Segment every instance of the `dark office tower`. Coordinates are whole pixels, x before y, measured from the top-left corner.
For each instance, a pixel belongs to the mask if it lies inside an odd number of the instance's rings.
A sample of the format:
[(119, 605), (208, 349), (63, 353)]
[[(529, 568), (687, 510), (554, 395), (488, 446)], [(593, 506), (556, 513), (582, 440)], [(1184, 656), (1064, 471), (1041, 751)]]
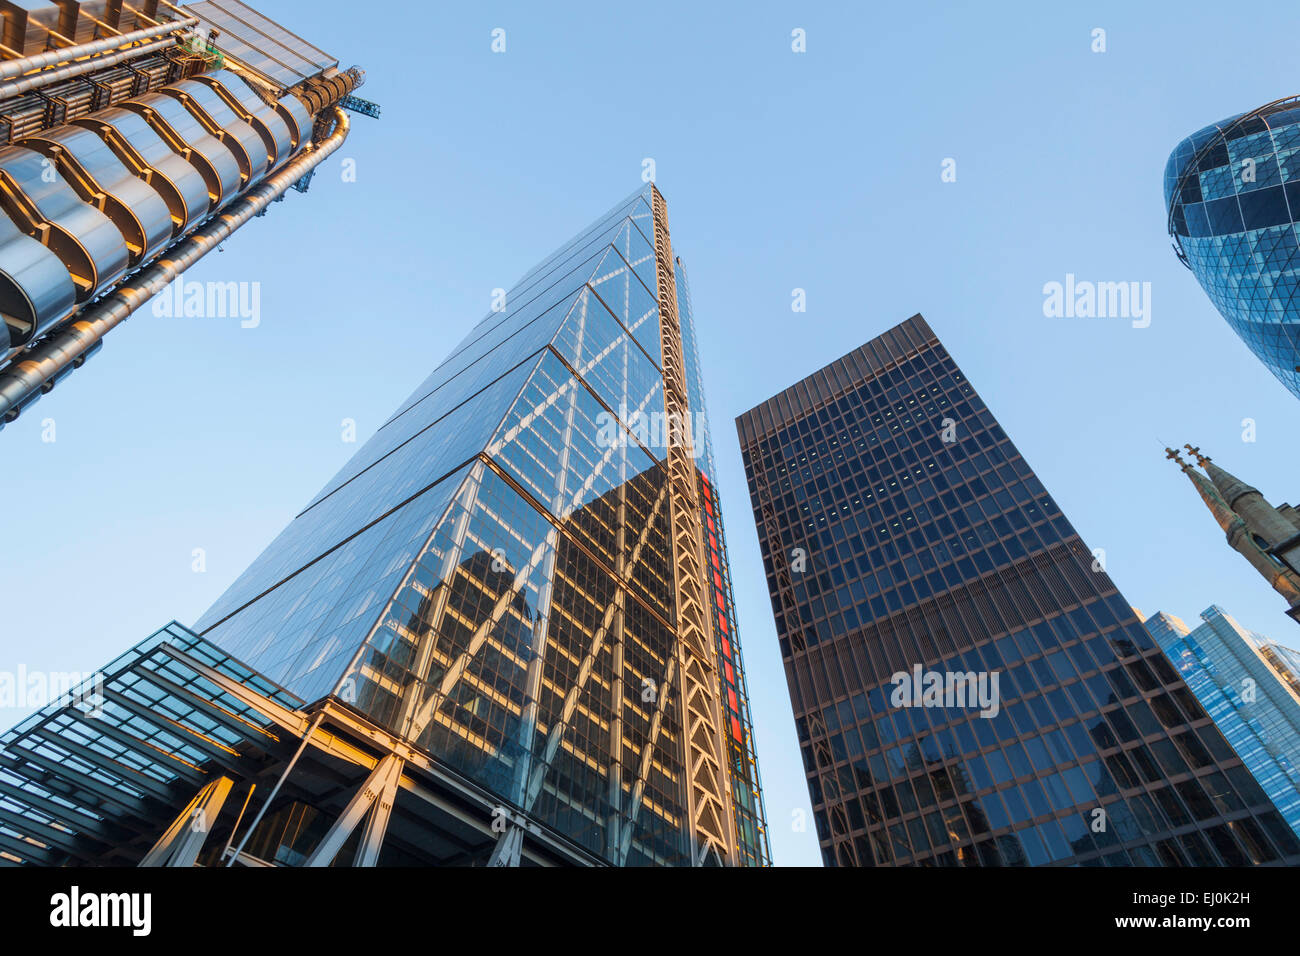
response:
[[(62, 721), (129, 747), (131, 759), (179, 773), (167, 754), (191, 743), (144, 708), (118, 713), (119, 703), (163, 699), (152, 713), (193, 712), (216, 687), (225, 695), (203, 720), (255, 713), (220, 738), (232, 752), (189, 754), (175, 785), (148, 781), (171, 813), (127, 803), (156, 823), (113, 861), (161, 858), (169, 850), (152, 844), (170, 821), (207, 779), (237, 794), (256, 782), (249, 822), (232, 834), (231, 813), (218, 815), (209, 843), (229, 842), (239, 862), (474, 864), (766, 865), (770, 860), (684, 270), (672, 253), (664, 199), (650, 186), (632, 195), (524, 277), (304, 509), (189, 632), (174, 625), (107, 670), (102, 695), (115, 722), (79, 720), (73, 706), (41, 713), (2, 739), (21, 790), (48, 791), (49, 745), (74, 755), (82, 741)], [(37, 800), (25, 820), (53, 814), (96, 847), (81, 818)], [(270, 744), (256, 733), (259, 724), (274, 725), (283, 738)], [(152, 728), (166, 739), (161, 754), (147, 747)], [(176, 847), (172, 857), (207, 859)]]
[(1300, 221), (1300, 164), (1295, 153), (1300, 144), (1300, 97), (1288, 97), (1206, 127), (1178, 143), (1167, 163), (1163, 180), (1169, 232), (1180, 260), (1189, 267), (1220, 313), (1251, 350), (1294, 395), (1300, 397), (1300, 254), (1295, 224)]
[(1146, 631), (924, 320), (917, 315), (739, 417), (737, 425), (824, 860), (830, 865), (1199, 865), (1300, 862), (1300, 843)]
[[(206, 0), (183, 7), (161, 0), (0, 0), (0, 429), (98, 351), (105, 335), (196, 262), (294, 188), (304, 193), (317, 166), (341, 145), (350, 128), (345, 109), (377, 117), (378, 107), (352, 94), (365, 77), (357, 67), (340, 70), (338, 60), (237, 0)], [(229, 292), (211, 296), (211, 309), (235, 309), (236, 283), (228, 283)]]

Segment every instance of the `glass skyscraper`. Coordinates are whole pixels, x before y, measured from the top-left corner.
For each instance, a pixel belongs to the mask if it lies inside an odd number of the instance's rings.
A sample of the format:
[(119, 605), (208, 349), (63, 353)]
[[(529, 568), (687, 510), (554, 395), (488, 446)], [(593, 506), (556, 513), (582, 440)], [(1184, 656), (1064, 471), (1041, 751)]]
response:
[(1300, 212), (1300, 98), (1289, 97), (1205, 127), (1179, 143), (1168, 160), (1163, 180), (1169, 231), (1179, 258), (1188, 266), (1230, 326), (1266, 366), (1295, 396), (1300, 397), (1300, 252), (1296, 228)]
[(1262, 652), (1269, 643), (1244, 629), (1219, 606), (1212, 606), (1200, 614), (1203, 623), (1191, 630), (1179, 618), (1159, 612), (1144, 622), (1150, 632), (1290, 826), (1300, 836), (1300, 701), (1279, 679)]
[[(257, 699), (260, 711), (310, 739), (313, 715), (337, 724), (372, 755), (353, 762), (371, 772), (363, 783), (312, 789), (313, 773), (288, 764), (283, 793), (266, 801), (246, 851), (260, 861), (329, 863), (346, 839), (357, 840), (358, 799), (384, 792), (374, 811), (406, 819), (387, 841), (361, 836), (357, 860), (501, 864), (547, 850), (615, 865), (768, 865), (770, 857), (748, 704), (685, 271), (671, 250), (665, 201), (652, 185), (633, 194), (522, 278), (187, 633), (176, 625), (137, 652), (149, 658), (160, 639), (233, 659), (228, 667), (273, 689), (274, 700)], [(441, 831), (412, 823), (431, 806), (448, 821)], [(297, 717), (283, 717), (283, 699), (293, 700)], [(340, 812), (337, 792), (358, 794)], [(423, 804), (406, 791), (430, 790)]]
[(923, 318), (917, 315), (739, 417), (737, 427), (822, 851), (827, 865), (1201, 865), (1300, 862), (1300, 843), (1161, 651)]

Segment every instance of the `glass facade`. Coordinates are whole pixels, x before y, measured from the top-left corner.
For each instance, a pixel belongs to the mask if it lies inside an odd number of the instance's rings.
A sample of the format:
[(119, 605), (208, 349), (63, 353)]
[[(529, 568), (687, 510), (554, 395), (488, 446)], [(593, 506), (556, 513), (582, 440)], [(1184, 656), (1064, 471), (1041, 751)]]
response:
[(1268, 664), (1276, 676), (1296, 699), (1300, 701), (1300, 652), (1275, 642), (1263, 641), (1258, 648), (1261, 655)]
[(1151, 637), (925, 321), (917, 315), (750, 411), (736, 421), (824, 861), (829, 865), (1201, 865), (1300, 862), (1300, 843)]
[[(170, 821), (187, 806), (196, 789), (237, 767), (251, 773), (267, 763), (281, 729), (248, 699), (261, 699), (286, 712), (296, 712), (303, 702), (231, 658), (224, 651), (173, 622), (120, 655), (79, 686), (0, 735), (0, 865), (75, 866), (136, 866)], [(227, 688), (214, 682), (203, 667), (231, 681)]]
[(1147, 620), (1145, 625), (1290, 826), (1300, 835), (1300, 702), (1278, 678), (1260, 651), (1268, 642), (1247, 631), (1216, 605), (1201, 613), (1202, 624), (1191, 630), (1178, 618), (1160, 612)]
[(1163, 177), (1169, 230), (1177, 252), (1236, 333), (1292, 393), (1300, 398), (1300, 261), (1296, 227), (1300, 215), (1300, 99), (1292, 97), (1208, 126), (1180, 142), (1169, 158)]
[[(665, 358), (680, 334), (690, 403), (703, 402), (690, 309), (678, 263), (681, 328), (664, 328), (656, 253), (656, 192), (649, 186), (628, 198), (526, 275), (373, 436), (200, 620), (194, 630), (308, 702), (332, 695), (523, 813), (613, 864), (682, 865), (699, 861), (689, 816), (686, 675), (691, 663), (680, 639), (681, 564), (675, 559), (668, 434), (665, 426)], [(706, 424), (695, 419), (696, 475), (711, 581), (699, 584), (714, 594), (717, 687), (729, 749), (726, 764), (737, 864), (766, 865), (770, 860)]]

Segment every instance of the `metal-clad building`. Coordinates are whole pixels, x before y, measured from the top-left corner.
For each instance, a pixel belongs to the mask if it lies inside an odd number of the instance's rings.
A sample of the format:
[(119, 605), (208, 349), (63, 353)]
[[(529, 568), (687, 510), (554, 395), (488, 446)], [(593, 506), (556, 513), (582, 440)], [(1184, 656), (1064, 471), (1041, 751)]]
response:
[(135, 6), (116, 0), (2, 0), (0, 15), (0, 428), (100, 350), (104, 336), (180, 274), (294, 186), (304, 192), (317, 165), (338, 148), (350, 129), (344, 107), (375, 116), (378, 108), (352, 94), (365, 75), (356, 67), (341, 71), (333, 58), (237, 0), (210, 0), (181, 8), (163, 0), (143, 0)]

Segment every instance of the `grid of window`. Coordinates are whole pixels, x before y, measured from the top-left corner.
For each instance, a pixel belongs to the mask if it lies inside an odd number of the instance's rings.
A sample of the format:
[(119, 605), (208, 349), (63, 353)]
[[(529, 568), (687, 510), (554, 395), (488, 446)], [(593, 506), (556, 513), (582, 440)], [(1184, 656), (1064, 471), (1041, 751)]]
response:
[[(785, 393), (796, 414), (782, 416), (777, 398), (741, 418), (742, 449), (824, 858), (831, 865), (1135, 865), (1276, 862), (1300, 853), (1300, 845), (943, 348), (919, 316), (866, 347), (875, 368), (845, 380), (852, 355)], [(895, 677), (915, 670), (997, 679), (996, 707), (941, 699), (910, 707), (894, 697)]]

